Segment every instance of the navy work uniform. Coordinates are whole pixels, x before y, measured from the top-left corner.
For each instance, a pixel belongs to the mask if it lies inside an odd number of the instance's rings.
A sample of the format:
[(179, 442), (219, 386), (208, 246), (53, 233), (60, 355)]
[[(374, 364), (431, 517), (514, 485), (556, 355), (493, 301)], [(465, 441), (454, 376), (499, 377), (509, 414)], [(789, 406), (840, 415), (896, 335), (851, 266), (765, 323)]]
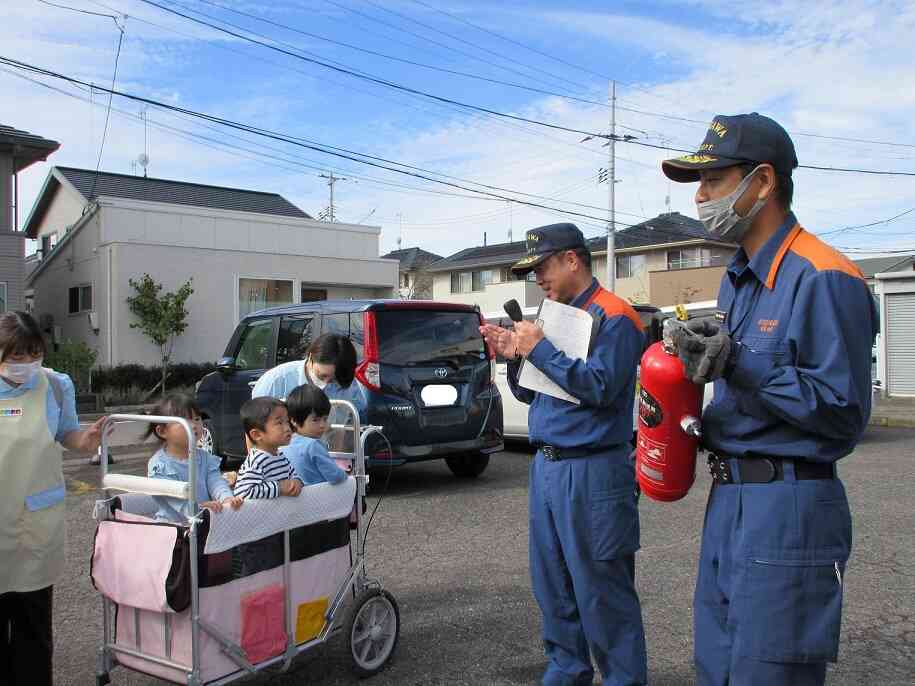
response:
[[(826, 663), (837, 660), (844, 578), (852, 542), (851, 518), (846, 493), (836, 471), (836, 461), (852, 452), (867, 424), (871, 409), (871, 346), (878, 327), (875, 303), (857, 266), (802, 228), (789, 211), (781, 225), (751, 257), (740, 247), (722, 277), (718, 300), (719, 334), (730, 337), (730, 354), (722, 377), (714, 381), (714, 399), (702, 416), (703, 439), (714, 481), (707, 504), (694, 602), (695, 662), (699, 686), (818, 685), (825, 682)], [(698, 180), (699, 171), (740, 164), (770, 164), (785, 179), (798, 164), (790, 137), (775, 121), (756, 114), (716, 117), (698, 154), (663, 162), (665, 174), (677, 181)]]
[(835, 462), (852, 451), (866, 426), (871, 411), (871, 347), (877, 324), (874, 301), (856, 265), (800, 227), (791, 213), (783, 225), (749, 261), (741, 248), (730, 263), (719, 292), (719, 309), (724, 315), (724, 325), (739, 347), (734, 368), (727, 380), (715, 381), (715, 399), (703, 415), (704, 446), (711, 451), (710, 464), (719, 476), (708, 501), (695, 598), (696, 662), (700, 684), (823, 684), (826, 664), (837, 660), (845, 568), (852, 544), (851, 517), (844, 487), (836, 473)]
[[(634, 585), (634, 553), (639, 549), (639, 522), (633, 464), (630, 460), (634, 393), (637, 366), (645, 342), (639, 317), (630, 306), (594, 282), (570, 304), (588, 311), (597, 319), (596, 334), (586, 361), (569, 358), (544, 338), (525, 359), (569, 393), (582, 401), (579, 405), (520, 387), (517, 382), (520, 362), (508, 362), (509, 382), (515, 397), (530, 405), (528, 424), (531, 443), (539, 447), (529, 474), (529, 553), (533, 590), (543, 615), (543, 637), (549, 664), (542, 683), (546, 686), (575, 686), (593, 683), (592, 655), (603, 676), (603, 685), (643, 684), (647, 681), (645, 643), (640, 604)], [(549, 240), (541, 238), (541, 250), (549, 246)]]

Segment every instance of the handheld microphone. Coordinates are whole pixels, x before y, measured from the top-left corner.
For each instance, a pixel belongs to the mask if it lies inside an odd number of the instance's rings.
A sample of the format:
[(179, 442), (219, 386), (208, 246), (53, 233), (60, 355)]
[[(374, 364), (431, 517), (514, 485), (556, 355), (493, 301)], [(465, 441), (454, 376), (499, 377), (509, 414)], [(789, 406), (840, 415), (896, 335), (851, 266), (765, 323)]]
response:
[(503, 308), (511, 320), (515, 322), (519, 322), (523, 320), (523, 316), (521, 308), (517, 300), (512, 299), (504, 303)]

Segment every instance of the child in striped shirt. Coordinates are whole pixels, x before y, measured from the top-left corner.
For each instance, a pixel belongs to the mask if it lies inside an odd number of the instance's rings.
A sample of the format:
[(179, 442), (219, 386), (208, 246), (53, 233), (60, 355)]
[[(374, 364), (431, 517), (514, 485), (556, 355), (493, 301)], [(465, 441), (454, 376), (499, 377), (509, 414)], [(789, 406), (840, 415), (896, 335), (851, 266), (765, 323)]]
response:
[[(286, 458), (278, 452), (280, 447), (289, 444), (292, 433), (287, 410), (283, 402), (271, 397), (264, 396), (249, 400), (241, 407), (241, 417), (248, 442), (252, 446), (239, 471), (234, 493), (246, 500), (259, 499), (271, 499), (283, 496), (298, 496), (304, 484), (295, 474), (292, 466)], [(239, 546), (242, 577), (281, 565), (284, 558), (282, 532), (257, 541)]]

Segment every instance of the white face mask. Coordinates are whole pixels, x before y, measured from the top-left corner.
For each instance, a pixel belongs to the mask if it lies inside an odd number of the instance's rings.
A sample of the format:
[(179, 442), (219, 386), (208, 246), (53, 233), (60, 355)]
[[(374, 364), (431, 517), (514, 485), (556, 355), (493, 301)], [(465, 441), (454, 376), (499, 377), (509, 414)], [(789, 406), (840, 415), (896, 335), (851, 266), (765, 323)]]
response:
[(749, 186), (755, 173), (761, 167), (756, 167), (743, 179), (733, 192), (722, 198), (697, 204), (698, 217), (711, 235), (715, 238), (739, 242), (749, 229), (755, 217), (765, 204), (768, 198), (758, 199), (746, 216), (740, 216), (733, 207), (740, 199)]
[(323, 391), (327, 385), (327, 382), (320, 379), (311, 365), (312, 364), (307, 364), (306, 369), (306, 374), (311, 384)]
[(26, 383), (32, 379), (42, 366), (43, 360), (40, 359), (36, 361), (27, 363), (19, 363), (7, 362), (0, 365), (0, 376), (16, 384), (21, 385)]

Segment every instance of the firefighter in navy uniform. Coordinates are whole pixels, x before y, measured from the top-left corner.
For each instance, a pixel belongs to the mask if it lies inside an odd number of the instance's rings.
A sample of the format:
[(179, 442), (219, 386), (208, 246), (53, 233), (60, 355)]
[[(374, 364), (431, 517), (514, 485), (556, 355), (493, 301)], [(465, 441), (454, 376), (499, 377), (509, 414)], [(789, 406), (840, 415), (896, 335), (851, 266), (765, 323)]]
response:
[[(529, 436), (538, 451), (531, 465), (529, 486), (530, 562), (533, 590), (543, 615), (543, 639), (549, 663), (542, 682), (546, 686), (581, 686), (593, 683), (592, 654), (606, 686), (642, 684), (647, 682), (645, 642), (639, 599), (634, 586), (634, 555), (639, 546), (639, 524), (633, 464), (630, 459), (636, 368), (645, 343), (640, 319), (630, 305), (601, 287), (591, 274), (591, 257), (580, 231), (573, 224), (555, 224), (527, 232), (527, 255), (512, 268), (520, 276), (533, 270), (547, 298), (589, 311), (595, 319), (595, 333), (587, 360), (570, 359), (545, 338), (539, 326), (529, 322), (516, 322), (513, 332), (488, 324), (480, 329), (496, 351), (508, 359), (509, 381), (514, 396), (529, 405)], [(522, 357), (581, 402), (577, 404), (519, 387), (518, 374)]]
[(788, 133), (772, 119), (754, 114), (716, 117), (697, 153), (663, 162), (663, 173), (676, 182), (699, 181), (695, 198), (699, 215), (712, 237), (741, 244), (722, 279), (716, 319), (690, 322), (675, 333), (676, 345), (689, 377), (696, 383), (714, 382), (714, 399), (703, 414), (703, 440), (713, 478), (705, 519), (694, 603), (695, 665), (700, 686), (813, 685), (825, 683), (826, 663), (837, 660), (844, 576), (852, 542), (850, 510), (836, 463), (852, 452), (868, 422), (871, 406), (871, 346), (878, 327), (874, 302), (859, 270), (852, 262), (801, 227), (790, 209), (793, 192), (792, 173), (798, 162)]

